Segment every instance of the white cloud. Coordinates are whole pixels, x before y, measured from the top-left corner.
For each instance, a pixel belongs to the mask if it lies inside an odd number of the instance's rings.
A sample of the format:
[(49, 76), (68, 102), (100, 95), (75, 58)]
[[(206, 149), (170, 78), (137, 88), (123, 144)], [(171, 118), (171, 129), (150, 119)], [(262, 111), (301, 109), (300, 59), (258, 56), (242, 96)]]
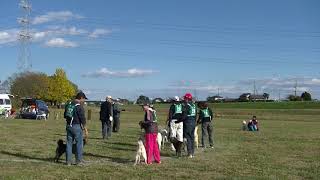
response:
[(112, 32), (112, 30), (106, 29), (95, 29), (91, 34), (90, 32), (89, 37), (92, 38), (98, 38), (99, 36), (111, 34)]
[(67, 21), (73, 19), (79, 19), (84, 17), (77, 14), (75, 14), (70, 11), (59, 11), (57, 12), (48, 12), (47, 14), (35, 17), (32, 22), (34, 24), (41, 24), (56, 21)]
[(18, 40), (19, 30), (17, 29), (7, 29), (9, 30), (0, 31), (0, 44), (4, 44), (16, 42)]
[(70, 28), (57, 26), (52, 26), (47, 29), (43, 31), (41, 31), (33, 30), (32, 35), (32, 40), (35, 41), (40, 41), (45, 39), (48, 38), (56, 36), (66, 36), (64, 35), (76, 36), (81, 35), (87, 33), (87, 31), (86, 30), (77, 28), (73, 26), (74, 27), (68, 27)]
[(112, 77), (123, 78), (127, 78), (140, 77), (153, 74), (153, 73), (158, 72), (153, 70), (148, 70), (138, 69), (134, 68), (123, 71), (113, 71), (106, 68), (101, 68), (101, 69), (95, 72), (91, 72), (81, 75), (84, 77), (90, 77), (94, 78), (105, 77)]
[(75, 43), (70, 41), (68, 41), (62, 38), (55, 38), (53, 39), (52, 39), (46, 42), (45, 45), (49, 47), (54, 47), (69, 48), (75, 47), (79, 46)]

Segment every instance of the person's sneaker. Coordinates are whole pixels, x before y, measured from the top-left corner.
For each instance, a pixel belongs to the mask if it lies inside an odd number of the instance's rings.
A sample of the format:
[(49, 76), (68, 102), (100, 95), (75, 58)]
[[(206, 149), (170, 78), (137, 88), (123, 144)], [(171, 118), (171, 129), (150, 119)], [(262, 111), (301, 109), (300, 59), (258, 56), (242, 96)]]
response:
[(189, 159), (193, 158), (193, 155), (189, 155), (188, 158), (191, 158)]
[(69, 162), (65, 163), (66, 166), (70, 166), (73, 165)]
[(81, 162), (76, 162), (76, 165), (79, 166), (85, 166), (85, 165), (84, 161), (79, 161)]
[(214, 146), (210, 146), (211, 149), (214, 149)]

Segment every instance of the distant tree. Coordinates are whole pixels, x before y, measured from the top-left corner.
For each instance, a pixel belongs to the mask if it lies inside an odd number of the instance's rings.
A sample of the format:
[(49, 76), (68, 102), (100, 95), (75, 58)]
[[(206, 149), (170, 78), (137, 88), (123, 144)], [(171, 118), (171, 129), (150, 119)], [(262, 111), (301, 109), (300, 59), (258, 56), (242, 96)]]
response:
[(149, 97), (142, 95), (140, 95), (137, 100), (136, 103), (137, 104), (141, 104), (150, 103), (150, 101)]
[(50, 77), (50, 81), (48, 95), (48, 99), (52, 104), (57, 105), (58, 105), (71, 99), (75, 95), (76, 91), (77, 90), (75, 85), (68, 80), (67, 76), (64, 70), (59, 68), (58, 68), (53, 76)]
[(265, 100), (268, 100), (270, 96), (268, 93), (263, 93), (263, 98), (264, 96)]
[(156, 98), (154, 99), (153, 99), (152, 103), (154, 104), (159, 103), (163, 103), (164, 101), (164, 99), (160, 98)]
[(290, 101), (301, 101), (301, 97), (300, 96), (288, 95), (287, 99)]
[(303, 92), (301, 96), (301, 99), (304, 101), (311, 101), (312, 99), (311, 94), (307, 92)]
[(14, 74), (12, 77), (8, 78), (8, 82), (10, 87), (10, 93), (17, 97), (16, 98), (18, 102), (14, 102), (16, 106), (20, 104), (19, 99), (23, 97), (37, 98), (38, 99), (47, 100), (48, 98), (47, 94), (49, 86), (49, 78), (46, 74), (42, 73), (32, 72), (22, 72), (24, 73)]

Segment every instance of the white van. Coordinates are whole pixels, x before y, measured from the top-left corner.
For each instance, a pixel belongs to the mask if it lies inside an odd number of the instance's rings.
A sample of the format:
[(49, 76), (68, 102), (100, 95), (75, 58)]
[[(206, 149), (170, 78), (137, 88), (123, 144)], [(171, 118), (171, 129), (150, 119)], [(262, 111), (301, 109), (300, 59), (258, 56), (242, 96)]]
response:
[(12, 108), (10, 97), (13, 97), (13, 95), (7, 94), (0, 94), (0, 114), (4, 115), (6, 111), (7, 112), (10, 112)]

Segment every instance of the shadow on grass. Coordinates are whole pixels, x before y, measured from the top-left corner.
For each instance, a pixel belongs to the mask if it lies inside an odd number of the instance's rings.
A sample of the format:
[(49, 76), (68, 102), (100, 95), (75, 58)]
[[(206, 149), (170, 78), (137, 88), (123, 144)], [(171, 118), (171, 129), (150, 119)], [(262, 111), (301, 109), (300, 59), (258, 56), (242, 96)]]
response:
[(26, 155), (19, 153), (14, 153), (5, 151), (1, 151), (0, 153), (6, 155), (14, 156), (20, 158), (24, 159), (33, 160), (48, 162), (52, 162), (52, 163), (54, 162), (54, 158), (46, 158), (34, 157), (27, 155)]
[(137, 145), (128, 143), (118, 142), (108, 142), (108, 144), (114, 145), (127, 146), (133, 147), (137, 147)]
[(101, 158), (109, 160), (109, 161), (121, 164), (125, 164), (132, 163), (133, 161), (133, 160), (125, 158), (110, 157), (110, 156), (101, 155), (89, 153), (85, 153), (82, 155), (87, 156), (98, 158)]
[(116, 147), (110, 146), (112, 147), (108, 147), (109, 149), (123, 151), (136, 151), (136, 149), (128, 148), (120, 147)]

